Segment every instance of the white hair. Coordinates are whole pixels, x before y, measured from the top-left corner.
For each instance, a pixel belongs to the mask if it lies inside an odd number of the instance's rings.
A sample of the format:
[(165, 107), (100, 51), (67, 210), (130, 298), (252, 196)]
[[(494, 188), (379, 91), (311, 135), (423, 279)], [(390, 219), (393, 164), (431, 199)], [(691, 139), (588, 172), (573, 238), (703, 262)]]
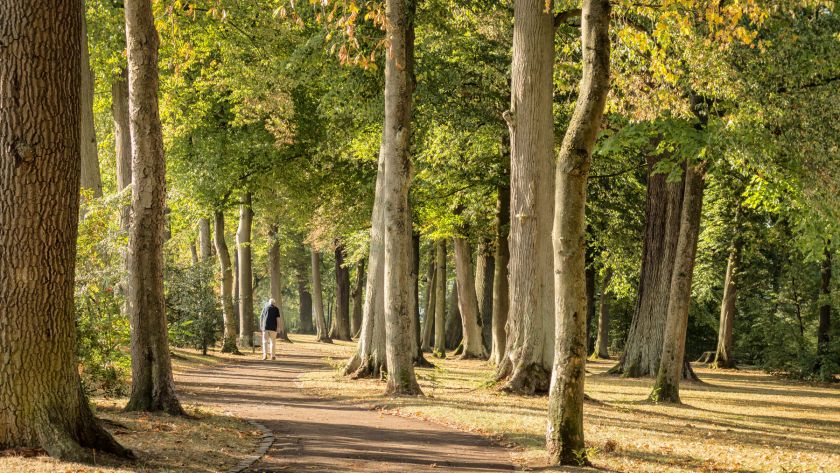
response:
[(268, 302), (269, 304), (270, 305), (275, 305), (275, 301), (272, 297), (271, 300), (270, 298)]

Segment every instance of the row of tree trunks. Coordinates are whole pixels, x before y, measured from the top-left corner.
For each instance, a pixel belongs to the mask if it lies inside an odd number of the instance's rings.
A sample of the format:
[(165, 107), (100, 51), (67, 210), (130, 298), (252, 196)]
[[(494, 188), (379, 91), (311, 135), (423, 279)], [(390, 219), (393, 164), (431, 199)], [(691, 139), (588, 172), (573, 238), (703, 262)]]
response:
[(127, 307), (131, 328), (132, 388), (126, 410), (156, 411), (160, 410), (173, 414), (184, 414), (176, 395), (171, 366), (164, 298), (163, 275), (163, 239), (165, 220), (165, 171), (164, 148), (158, 101), (159, 82), (158, 65), (159, 38), (155, 26), (151, 2), (147, 0), (130, 0), (125, 2), (125, 11), (132, 166), (132, 221), (129, 234)]
[(466, 239), (457, 236), (454, 240), (455, 260), (458, 294), (458, 302), (462, 325), (462, 337), (461, 341), (462, 349), (460, 357), (464, 359), (475, 358), (485, 359), (487, 354), (483, 341), (480, 315), (471, 260), (471, 251), (469, 243)]
[(343, 246), (338, 245), (335, 250), (335, 266), (336, 294), (335, 313), (333, 317), (333, 325), (329, 336), (334, 339), (350, 341), (351, 337), (350, 310), (350, 269), (345, 266), (345, 255)]
[(554, 309), (551, 235), (554, 210), (554, 124), (552, 112), (554, 46), (554, 24), (551, 3), (543, 0), (514, 0), (513, 59), (511, 73), (511, 109), (505, 113), (511, 139), (511, 216), (509, 273), (510, 283), (508, 333), (505, 354), (498, 366), (496, 377), (505, 391), (526, 394), (548, 391), (554, 353)]
[(598, 327), (593, 358), (605, 360), (610, 359), (609, 350), (609, 332), (610, 316), (609, 311), (610, 295), (610, 291), (609, 287), (613, 272), (611, 268), (607, 267), (604, 274), (601, 285), (601, 290), (599, 298)]
[(0, 254), (0, 360), (0, 448), (43, 448), (52, 456), (75, 461), (92, 461), (92, 448), (127, 456), (131, 453), (123, 448), (96, 421), (83, 391), (76, 365), (76, 337), (73, 296), (80, 181), (80, 68), (81, 2), (30, 1), (0, 3), (0, 142)]
[(269, 232), (270, 247), (269, 248), (269, 267), (270, 289), (271, 298), (275, 299), (275, 304), (279, 311), (280, 316), (278, 317), (276, 334), (278, 339), (290, 341), (288, 336), (283, 309), (282, 286), (282, 277), (280, 257), (280, 249), (278, 235), (278, 226), (275, 224), (270, 227)]
[(446, 358), (446, 330), (447, 326), (446, 319), (446, 270), (447, 263), (446, 248), (446, 241), (442, 239), (435, 242), (435, 269), (436, 275), (434, 289), (434, 352), (435, 356), (442, 358)]
[(223, 313), (223, 333), (222, 352), (227, 353), (238, 353), (237, 340), (236, 314), (233, 303), (233, 269), (229, 250), (225, 238), (225, 228), (224, 213), (220, 210), (214, 211), (214, 240), (220, 267), (221, 277), (221, 285), (220, 289), (221, 299), (221, 305)]
[(327, 343), (332, 343), (328, 330), (323, 302), (323, 293), (320, 268), (321, 262), (320, 253), (313, 248), (311, 251), (311, 267), (313, 307), (313, 316), (315, 321), (316, 337), (318, 342)]
[(252, 197), (251, 193), (246, 191), (242, 196), (240, 204), (240, 218), (236, 236), (237, 240), (238, 268), (238, 279), (239, 329), (239, 344), (243, 347), (253, 347), (254, 317), (253, 283), (252, 248), (252, 226), (253, 222)]
[(577, 103), (562, 144), (557, 162), (554, 224), (553, 228), (554, 268), (555, 345), (556, 349), (551, 376), (548, 409), (547, 447), (551, 463), (578, 465), (587, 463), (583, 426), (583, 414), (585, 363), (588, 352), (587, 323), (586, 259), (585, 255), (586, 225), (585, 213), (587, 182), (593, 148), (601, 126), (601, 121), (609, 89), (610, 55), (610, 0), (584, 0), (581, 19), (583, 71)]

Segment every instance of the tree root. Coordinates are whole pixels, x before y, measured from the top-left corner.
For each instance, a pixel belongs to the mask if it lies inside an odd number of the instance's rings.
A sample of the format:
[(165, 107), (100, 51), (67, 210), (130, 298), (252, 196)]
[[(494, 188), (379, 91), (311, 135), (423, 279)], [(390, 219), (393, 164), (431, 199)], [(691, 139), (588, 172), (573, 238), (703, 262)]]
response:
[(510, 376), (502, 387), (500, 391), (512, 394), (529, 395), (540, 394), (544, 394), (548, 392), (550, 381), (550, 372), (546, 370), (534, 363), (531, 363), (525, 366), (518, 366), (514, 367)]

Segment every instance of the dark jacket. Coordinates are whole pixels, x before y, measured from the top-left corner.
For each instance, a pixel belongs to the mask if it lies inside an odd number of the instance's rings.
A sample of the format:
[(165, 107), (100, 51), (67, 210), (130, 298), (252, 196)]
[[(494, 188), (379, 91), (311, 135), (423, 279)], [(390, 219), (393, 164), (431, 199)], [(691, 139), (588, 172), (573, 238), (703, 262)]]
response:
[(260, 319), (260, 331), (277, 331), (277, 320), (280, 316), (280, 311), (276, 306), (272, 305), (266, 305), (262, 311)]

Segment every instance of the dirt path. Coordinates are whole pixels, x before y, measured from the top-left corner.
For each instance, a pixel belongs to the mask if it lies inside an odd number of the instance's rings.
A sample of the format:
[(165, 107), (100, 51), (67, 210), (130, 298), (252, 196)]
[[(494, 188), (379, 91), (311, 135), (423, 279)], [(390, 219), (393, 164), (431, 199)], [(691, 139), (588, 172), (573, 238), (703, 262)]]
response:
[(236, 364), (216, 367), (179, 375), (176, 380), (181, 395), (186, 399), (216, 406), (242, 417), (262, 423), (274, 432), (276, 440), (266, 456), (249, 470), (255, 472), (410, 472), (436, 471), (483, 472), (513, 471), (509, 453), (503, 448), (492, 445), (480, 436), (455, 431), (430, 423), (383, 414), (363, 408), (342, 405), (327, 399), (312, 398), (295, 385), (300, 373), (328, 369), (318, 354), (306, 349), (305, 342), (293, 345), (282, 344), (277, 361), (267, 362), (246, 359)]

